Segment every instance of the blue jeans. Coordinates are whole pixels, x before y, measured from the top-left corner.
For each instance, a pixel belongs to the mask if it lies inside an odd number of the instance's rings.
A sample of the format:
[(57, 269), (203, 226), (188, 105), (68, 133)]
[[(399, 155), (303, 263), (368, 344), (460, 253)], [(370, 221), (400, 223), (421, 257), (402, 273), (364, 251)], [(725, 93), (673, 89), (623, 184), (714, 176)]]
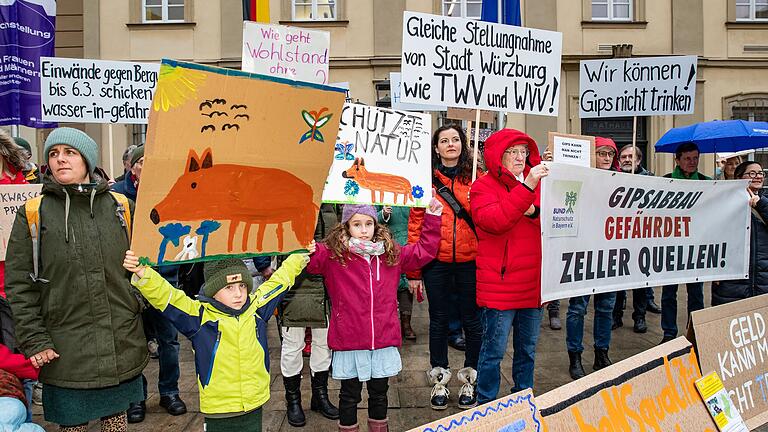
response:
[[(432, 367), (439, 367), (448, 368), (448, 344), (449, 322), (453, 319), (460, 318), (463, 326), (466, 345), (464, 367), (471, 367), (476, 370), (482, 337), (482, 327), (479, 308), (476, 303), (476, 267), (474, 261), (462, 263), (445, 263), (438, 261), (434, 261), (423, 268), (422, 275), (429, 303), (429, 339), (430, 363)], [(457, 308), (459, 313), (459, 317), (455, 316)]]
[(510, 332), (513, 328), (513, 364), (512, 368), (513, 384), (512, 393), (534, 387), (534, 377), (535, 352), (542, 316), (542, 308), (500, 310), (482, 307), (483, 336), (478, 365), (477, 398), (479, 405), (497, 399), (500, 383), (500, 364), (505, 353)]
[[(678, 285), (665, 285), (662, 289), (661, 309), (662, 307), (661, 326), (665, 337), (677, 337), (678, 332), (677, 321), (677, 295)], [(699, 282), (686, 284), (687, 290), (687, 310), (689, 317), (691, 312), (704, 309), (703, 283)]]
[[(616, 293), (602, 293), (594, 295), (595, 299), (594, 303), (595, 313), (593, 324), (594, 348), (605, 350), (609, 349), (611, 337), (611, 330), (613, 319), (612, 315), (616, 298)], [(566, 319), (566, 344), (568, 352), (575, 352), (579, 353), (583, 352), (584, 317), (586, 314), (590, 296), (579, 296), (570, 299)]]
[(22, 382), (24, 388), (25, 396), (27, 400), (27, 413), (26, 422), (30, 423), (33, 419), (33, 413), (32, 409), (33, 404), (32, 399), (33, 401), (33, 393), (34, 387), (37, 382), (36, 380), (24, 379)]
[[(159, 366), (158, 381), (158, 389), (160, 396), (168, 396), (179, 394), (178, 383), (180, 374), (179, 361), (179, 349), (178, 334), (177, 330), (169, 320), (163, 316), (160, 311), (150, 306), (143, 313), (146, 333), (156, 338), (158, 343)], [(147, 396), (147, 380), (142, 373), (145, 401)]]

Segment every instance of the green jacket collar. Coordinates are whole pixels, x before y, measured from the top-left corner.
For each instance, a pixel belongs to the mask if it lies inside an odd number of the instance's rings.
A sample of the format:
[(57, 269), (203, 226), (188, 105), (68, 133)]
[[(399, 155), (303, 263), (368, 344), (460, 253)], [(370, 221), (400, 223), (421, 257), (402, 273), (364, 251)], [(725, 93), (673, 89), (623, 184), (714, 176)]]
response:
[(691, 176), (686, 176), (680, 168), (679, 166), (676, 166), (673, 171), (671, 177), (675, 179), (698, 180), (710, 180), (712, 179), (702, 174), (697, 171), (690, 175)]

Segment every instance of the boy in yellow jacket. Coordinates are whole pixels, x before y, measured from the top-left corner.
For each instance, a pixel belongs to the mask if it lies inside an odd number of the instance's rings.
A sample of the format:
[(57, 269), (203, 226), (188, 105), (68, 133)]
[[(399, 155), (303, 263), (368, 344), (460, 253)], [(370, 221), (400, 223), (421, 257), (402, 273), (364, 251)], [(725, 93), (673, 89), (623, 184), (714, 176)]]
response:
[[(149, 302), (174, 324), (176, 328), (192, 342), (200, 395), (200, 409), (205, 417), (206, 432), (231, 431), (261, 431), (261, 407), (269, 400), (269, 358), (267, 344), (267, 323), (286, 290), (290, 287), (309, 261), (307, 254), (295, 254), (286, 259), (278, 270), (252, 294), (252, 278), (245, 264), (240, 259), (227, 259), (204, 263), (205, 284), (198, 300), (192, 300), (182, 291), (175, 288), (149, 267), (139, 266), (138, 258), (130, 249), (125, 256), (124, 267), (134, 274), (132, 282)], [(311, 254), (315, 247), (314, 242), (308, 248)]]

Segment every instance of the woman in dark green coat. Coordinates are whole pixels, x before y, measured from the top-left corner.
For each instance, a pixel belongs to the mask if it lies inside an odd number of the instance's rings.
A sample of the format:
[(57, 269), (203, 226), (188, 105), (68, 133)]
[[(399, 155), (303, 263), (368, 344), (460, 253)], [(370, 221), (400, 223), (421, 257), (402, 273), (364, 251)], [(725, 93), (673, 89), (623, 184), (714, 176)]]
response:
[(125, 252), (129, 247), (131, 203), (124, 197), (110, 193), (107, 181), (93, 172), (99, 155), (97, 144), (83, 132), (69, 128), (58, 128), (49, 135), (44, 146), (49, 169), (43, 178), (42, 199), (36, 212), (33, 199), (19, 209), (9, 240), (6, 264), (6, 291), (14, 316), (19, 348), (40, 370), (45, 420), (61, 425), (63, 431), (85, 431), (90, 420), (102, 419), (102, 430), (121, 431), (127, 428), (125, 411), (130, 402), (143, 398), (141, 372), (148, 362), (148, 353), (140, 316), (141, 304), (122, 265)]

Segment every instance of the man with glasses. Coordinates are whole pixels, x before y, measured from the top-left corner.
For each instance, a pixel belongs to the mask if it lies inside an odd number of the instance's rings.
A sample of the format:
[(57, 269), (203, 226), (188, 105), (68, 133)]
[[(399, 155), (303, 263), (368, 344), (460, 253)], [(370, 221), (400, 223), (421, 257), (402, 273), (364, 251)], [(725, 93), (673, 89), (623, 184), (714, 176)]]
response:
[[(691, 141), (679, 146), (675, 153), (675, 160), (676, 166), (673, 172), (663, 176), (667, 178), (689, 180), (710, 180), (712, 179), (698, 172), (699, 157), (700, 153), (697, 145)], [(661, 343), (667, 342), (677, 337), (678, 332), (677, 321), (677, 293), (678, 285), (665, 285), (662, 290), (662, 313), (661, 324), (664, 335)], [(703, 282), (687, 283), (687, 311), (689, 317), (691, 312), (704, 308), (703, 287)]]
[[(648, 287), (632, 290), (633, 304), (633, 310), (632, 317), (634, 322), (633, 329), (634, 333), (643, 333), (647, 332), (647, 326), (645, 318), (646, 311), (658, 314), (662, 312), (654, 300), (653, 288)], [(643, 152), (639, 147), (635, 147), (635, 153), (631, 144), (627, 144), (620, 149), (619, 154), (620, 167), (623, 172), (641, 175), (653, 176), (653, 173), (642, 167)], [(618, 291), (616, 301), (613, 313), (613, 323), (612, 330), (623, 326), (623, 312), (626, 306), (626, 300), (627, 296), (626, 291)]]

